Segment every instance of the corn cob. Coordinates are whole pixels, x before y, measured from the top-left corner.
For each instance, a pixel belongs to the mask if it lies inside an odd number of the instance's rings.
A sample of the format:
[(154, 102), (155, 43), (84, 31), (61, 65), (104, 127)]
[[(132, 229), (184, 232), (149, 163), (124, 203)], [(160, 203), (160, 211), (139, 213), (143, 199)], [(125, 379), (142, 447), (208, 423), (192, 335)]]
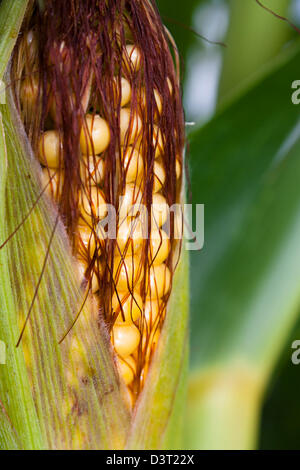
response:
[[(169, 208), (180, 201), (182, 189), (182, 159), (184, 140), (184, 122), (177, 74), (169, 46), (170, 37), (163, 27), (155, 6), (146, 0), (94, 0), (87, 5), (81, 0), (73, 1), (73, 11), (65, 0), (46, 1), (43, 12), (36, 10), (28, 17), (14, 55), (12, 67), (13, 75), (21, 78), (14, 83), (16, 103), (32, 146), (41, 165), (41, 182), (49, 197), (55, 201), (70, 238), (82, 286), (89, 296), (87, 300), (98, 306), (98, 315), (102, 317), (109, 329), (120, 376), (127, 386), (133, 405), (143, 388), (164, 320), (172, 285), (172, 279), (180, 251), (180, 243), (175, 240), (176, 222), (169, 212)], [(106, 228), (110, 207), (114, 207), (116, 216), (115, 238), (107, 236)], [(73, 361), (81, 357), (79, 340), (75, 339), (69, 345)], [(74, 374), (84, 375), (84, 364), (80, 363)], [(78, 15), (82, 20), (77, 29)]]

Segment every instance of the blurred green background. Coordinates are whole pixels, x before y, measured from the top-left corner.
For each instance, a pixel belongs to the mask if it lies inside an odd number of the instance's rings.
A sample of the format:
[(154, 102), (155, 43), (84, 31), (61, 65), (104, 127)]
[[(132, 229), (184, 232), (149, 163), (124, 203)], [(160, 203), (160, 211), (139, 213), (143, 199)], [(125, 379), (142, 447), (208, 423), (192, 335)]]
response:
[[(264, 10), (253, 0), (157, 0), (164, 21), (176, 40), (182, 61), (183, 93), (187, 122), (196, 124), (187, 128), (190, 142), (189, 161), (193, 202), (205, 204), (205, 246), (201, 252), (191, 252), (191, 372), (196, 376), (188, 402), (197, 402), (199, 411), (190, 427), (196, 436), (194, 448), (253, 447), (264, 449), (300, 449), (300, 401), (297, 394), (300, 389), (300, 368), (291, 363), (291, 343), (300, 337), (300, 324), (298, 312), (300, 286), (299, 253), (292, 241), (293, 236), (297, 239), (296, 223), (300, 208), (297, 182), (299, 153), (299, 109), (291, 103), (291, 81), (300, 79), (298, 35), (289, 25)], [(300, 25), (300, 0), (264, 0), (264, 4), (280, 15), (286, 16), (296, 25)], [(253, 385), (252, 372), (259, 377), (258, 399), (249, 399)], [(250, 439), (227, 438), (226, 433), (240, 434), (248, 427), (257, 429), (244, 432), (251, 434)], [(213, 382), (223, 369), (227, 379)], [(196, 32), (211, 41), (226, 43), (226, 47), (203, 40)], [(248, 406), (253, 416), (244, 411)], [(231, 384), (231, 370), (234, 378)]]

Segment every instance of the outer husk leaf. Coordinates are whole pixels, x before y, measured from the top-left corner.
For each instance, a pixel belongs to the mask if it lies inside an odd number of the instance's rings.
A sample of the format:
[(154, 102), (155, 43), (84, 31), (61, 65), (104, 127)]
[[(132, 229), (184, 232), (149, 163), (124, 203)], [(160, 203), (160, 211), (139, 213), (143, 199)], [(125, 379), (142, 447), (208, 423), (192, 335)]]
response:
[(7, 414), (5, 409), (0, 405), (0, 450), (16, 450), (20, 449), (20, 442), (18, 437)]
[[(23, 448), (40, 448), (42, 444), (35, 408), (33, 402), (22, 351), (15, 348), (15, 339), (17, 332), (17, 319), (13, 293), (11, 288), (8, 264), (8, 249), (6, 247), (0, 251), (0, 263), (1, 267), (0, 286), (1, 309), (0, 324), (0, 339), (4, 342), (6, 350), (6, 363), (0, 365), (0, 396), (7, 414), (6, 418), (9, 416), (14, 428), (21, 437), (21, 444)], [(5, 106), (2, 104), (0, 115), (0, 172), (1, 176), (0, 197), (0, 211), (1, 215), (0, 232), (1, 241), (6, 238), (5, 196), (5, 188), (8, 157), (5, 134), (2, 119), (2, 112), (5, 112)], [(10, 433), (7, 419), (1, 419), (0, 424), (0, 446), (4, 448), (11, 447), (7, 437)]]
[[(50, 248), (50, 253), (30, 319), (21, 343), (25, 352), (37, 411), (43, 437), (49, 448), (117, 448), (123, 446), (129, 414), (122, 396), (124, 391), (118, 382), (118, 378), (112, 357), (108, 334), (102, 324), (99, 330), (97, 320), (90, 321), (88, 306), (84, 310), (79, 321), (62, 344), (58, 344), (79, 310), (84, 297), (83, 293), (79, 288), (74, 264), (63, 225), (59, 221)], [(8, 245), (10, 274), (14, 293), (15, 307), (18, 311), (18, 325), (20, 330), (37, 286), (57, 216), (56, 209), (44, 195), (29, 217)], [(32, 153), (13, 104), (12, 97), (8, 95), (9, 106), (4, 110), (4, 125), (7, 138), (8, 170), (6, 189), (7, 217), (9, 232), (13, 231), (16, 226), (30, 210), (43, 189), (39, 182), (39, 168)], [(71, 356), (70, 349), (71, 343), (77, 339), (81, 347), (75, 359)], [(17, 343), (18, 333), (14, 333), (13, 344)]]
[[(14, 449), (18, 448), (37, 449), (42, 448), (42, 442), (39, 425), (28, 379), (22, 351), (15, 349), (14, 339), (17, 331), (17, 321), (13, 295), (10, 282), (8, 263), (8, 250), (6, 246), (0, 252), (0, 291), (1, 305), (0, 328), (0, 339), (5, 345), (5, 364), (0, 364), (0, 397), (1, 401), (0, 420), (0, 449)], [(0, 79), (2, 78), (15, 43), (16, 38), (24, 16), (28, 2), (23, 0), (16, 0), (13, 4), (8, 0), (2, 0), (0, 7)], [(0, 240), (3, 241), (7, 235), (7, 230), (5, 200), (5, 188), (7, 176), (8, 153), (7, 148), (7, 139), (5, 132), (2, 113), (6, 111), (4, 87), (1, 87), (0, 106)]]

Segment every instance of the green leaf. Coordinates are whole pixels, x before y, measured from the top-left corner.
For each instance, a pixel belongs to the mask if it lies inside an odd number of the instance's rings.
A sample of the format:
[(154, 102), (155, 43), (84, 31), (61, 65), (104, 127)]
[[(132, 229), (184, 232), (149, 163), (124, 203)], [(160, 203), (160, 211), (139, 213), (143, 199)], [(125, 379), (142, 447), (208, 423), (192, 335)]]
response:
[(298, 77), (300, 53), (297, 47), (272, 72), (226, 109), (204, 128), (194, 133), (191, 140), (193, 203), (205, 203), (205, 248), (191, 257), (192, 307), (192, 342), (191, 351), (193, 374), (190, 399), (189, 446), (193, 448), (248, 448), (254, 446), (263, 391), (288, 335), (297, 318), (300, 295), (300, 199), (299, 182), (300, 174), (299, 109), (291, 101), (291, 84)]

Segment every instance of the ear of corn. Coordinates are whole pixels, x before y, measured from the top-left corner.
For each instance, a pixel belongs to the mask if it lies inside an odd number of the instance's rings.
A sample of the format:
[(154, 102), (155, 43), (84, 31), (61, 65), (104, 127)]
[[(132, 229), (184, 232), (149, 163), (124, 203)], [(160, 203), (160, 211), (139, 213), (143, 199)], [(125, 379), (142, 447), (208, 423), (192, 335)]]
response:
[[(93, 296), (99, 303), (99, 310), (109, 330), (120, 370), (135, 402), (144, 385), (148, 368), (163, 325), (179, 250), (172, 229), (167, 233), (169, 207), (180, 202), (182, 186), (182, 156), (184, 140), (184, 122), (178, 82), (178, 75), (169, 47), (168, 39), (155, 8), (150, 2), (117, 0), (113, 6), (102, 0), (98, 3), (88, 5), (76, 0), (75, 14), (66, 10), (66, 2), (48, 2), (42, 15), (34, 14), (30, 21), (30, 30), (25, 26), (12, 63), (12, 77), (21, 77), (15, 88), (16, 102), (32, 145), (43, 169), (44, 184), (48, 183), (67, 229), (75, 255)], [(114, 210), (116, 236), (99, 237), (99, 225), (106, 222), (110, 207)], [(65, 20), (57, 23), (56, 14)], [(71, 32), (65, 37), (65, 30)], [(78, 31), (78, 21), (82, 26)]]
[[(72, 243), (71, 247), (57, 209), (52, 203), (53, 197), (59, 202), (65, 176), (55, 180), (57, 170), (67, 173), (68, 162), (61, 160), (60, 139), (65, 137), (56, 128), (43, 135), (39, 155), (44, 158), (49, 144), (52, 154), (43, 171), (50, 182), (50, 199), (46, 193), (40, 198), (41, 192), (47, 188), (16, 111), (12, 93), (8, 93), (8, 104), (3, 111), (8, 144), (9, 162), (6, 190), (6, 213), (9, 234), (30, 213), (8, 245), (10, 278), (14, 296), (14, 309), (17, 319), (13, 338), (8, 338), (14, 355), (20, 354), (22, 347), (44, 446), (51, 448), (147, 448), (180, 447), (180, 415), (185, 393), (185, 375), (187, 363), (187, 312), (188, 266), (184, 255), (174, 276), (178, 246), (170, 256), (171, 247), (160, 229), (166, 220), (163, 188), (172, 188), (172, 181), (180, 188), (182, 162), (179, 154), (164, 152), (164, 138), (157, 124), (153, 125), (153, 136), (147, 137), (154, 149), (155, 165), (148, 163), (148, 179), (153, 177), (153, 200), (162, 206), (152, 215), (158, 224), (159, 242), (152, 236), (145, 259), (151, 266), (144, 276), (144, 292), (132, 294), (130, 284), (140, 279), (136, 269), (140, 255), (133, 252), (138, 245), (128, 247), (125, 236), (118, 239), (119, 256), (112, 270), (116, 287), (115, 294), (121, 298), (121, 309), (114, 311), (115, 318), (102, 314), (114, 299), (111, 283), (94, 285), (86, 267), (74, 263), (71, 251), (78, 257), (78, 245), (91, 261), (94, 257), (94, 233), (86, 229), (93, 224), (100, 196), (107, 197), (108, 182), (102, 191), (94, 186), (101, 174), (95, 166), (95, 152), (104, 152), (110, 144), (109, 130), (104, 119), (86, 116), (80, 141), (82, 154), (92, 153), (89, 163), (79, 170), (83, 182), (87, 179), (88, 183), (79, 202), (80, 213), (78, 227), (74, 232), (72, 222), (67, 227)], [(139, 155), (135, 151), (135, 146), (139, 144), (145, 158), (149, 148), (135, 136), (145, 124), (150, 107), (144, 107), (149, 99), (139, 87), (133, 91), (133, 99), (128, 91), (128, 84), (122, 80), (118, 85), (122, 90), (121, 103), (127, 105), (120, 111), (120, 132), (123, 151), (125, 194), (123, 210), (128, 202), (140, 197), (134, 177), (135, 173), (143, 177)], [(142, 337), (138, 310), (143, 312), (142, 323), (159, 312), (159, 326), (150, 331), (150, 335)], [(125, 68), (129, 59), (136, 70), (140, 67), (140, 53), (135, 46), (126, 45)], [(176, 97), (178, 109), (178, 130), (168, 129), (170, 138), (176, 141), (183, 122), (178, 90), (176, 85)], [(23, 116), (32, 145), (39, 134), (27, 124), (32, 115), (27, 108)], [(158, 91), (154, 89), (154, 112), (151, 117), (156, 123), (162, 104)], [(137, 113), (130, 111), (130, 99), (139, 101), (140, 108), (144, 113), (143, 123)], [(94, 139), (95, 127), (108, 135), (105, 144)], [(83, 292), (78, 280), (81, 269), (89, 283)], [(21, 90), (25, 102), (33, 89), (31, 82)], [(149, 16), (157, 14), (148, 3), (139, 3)], [(171, 180), (166, 179), (167, 157), (172, 162)], [(169, 95), (174, 95), (175, 80), (173, 76), (173, 84), (166, 80)], [(18, 351), (13, 350), (21, 330), (23, 334)], [(108, 258), (96, 275), (99, 279), (108, 264)], [(170, 197), (171, 201), (180, 202), (178, 190)], [(131, 419), (132, 397), (138, 403)], [(109, 333), (112, 339), (117, 358), (109, 341)], [(50, 114), (58, 110), (54, 102)], [(21, 443), (24, 448), (32, 448), (29, 443)], [(169, 299), (169, 293), (173, 281), (174, 289)], [(89, 287), (96, 295), (86, 294)], [(111, 167), (110, 182), (114, 175)], [(65, 209), (58, 206), (60, 214)], [(84, 100), (90, 97), (84, 92)], [(133, 318), (133, 302), (136, 312)], [(26, 323), (28, 311), (31, 317)], [(140, 352), (132, 355), (138, 347)]]

